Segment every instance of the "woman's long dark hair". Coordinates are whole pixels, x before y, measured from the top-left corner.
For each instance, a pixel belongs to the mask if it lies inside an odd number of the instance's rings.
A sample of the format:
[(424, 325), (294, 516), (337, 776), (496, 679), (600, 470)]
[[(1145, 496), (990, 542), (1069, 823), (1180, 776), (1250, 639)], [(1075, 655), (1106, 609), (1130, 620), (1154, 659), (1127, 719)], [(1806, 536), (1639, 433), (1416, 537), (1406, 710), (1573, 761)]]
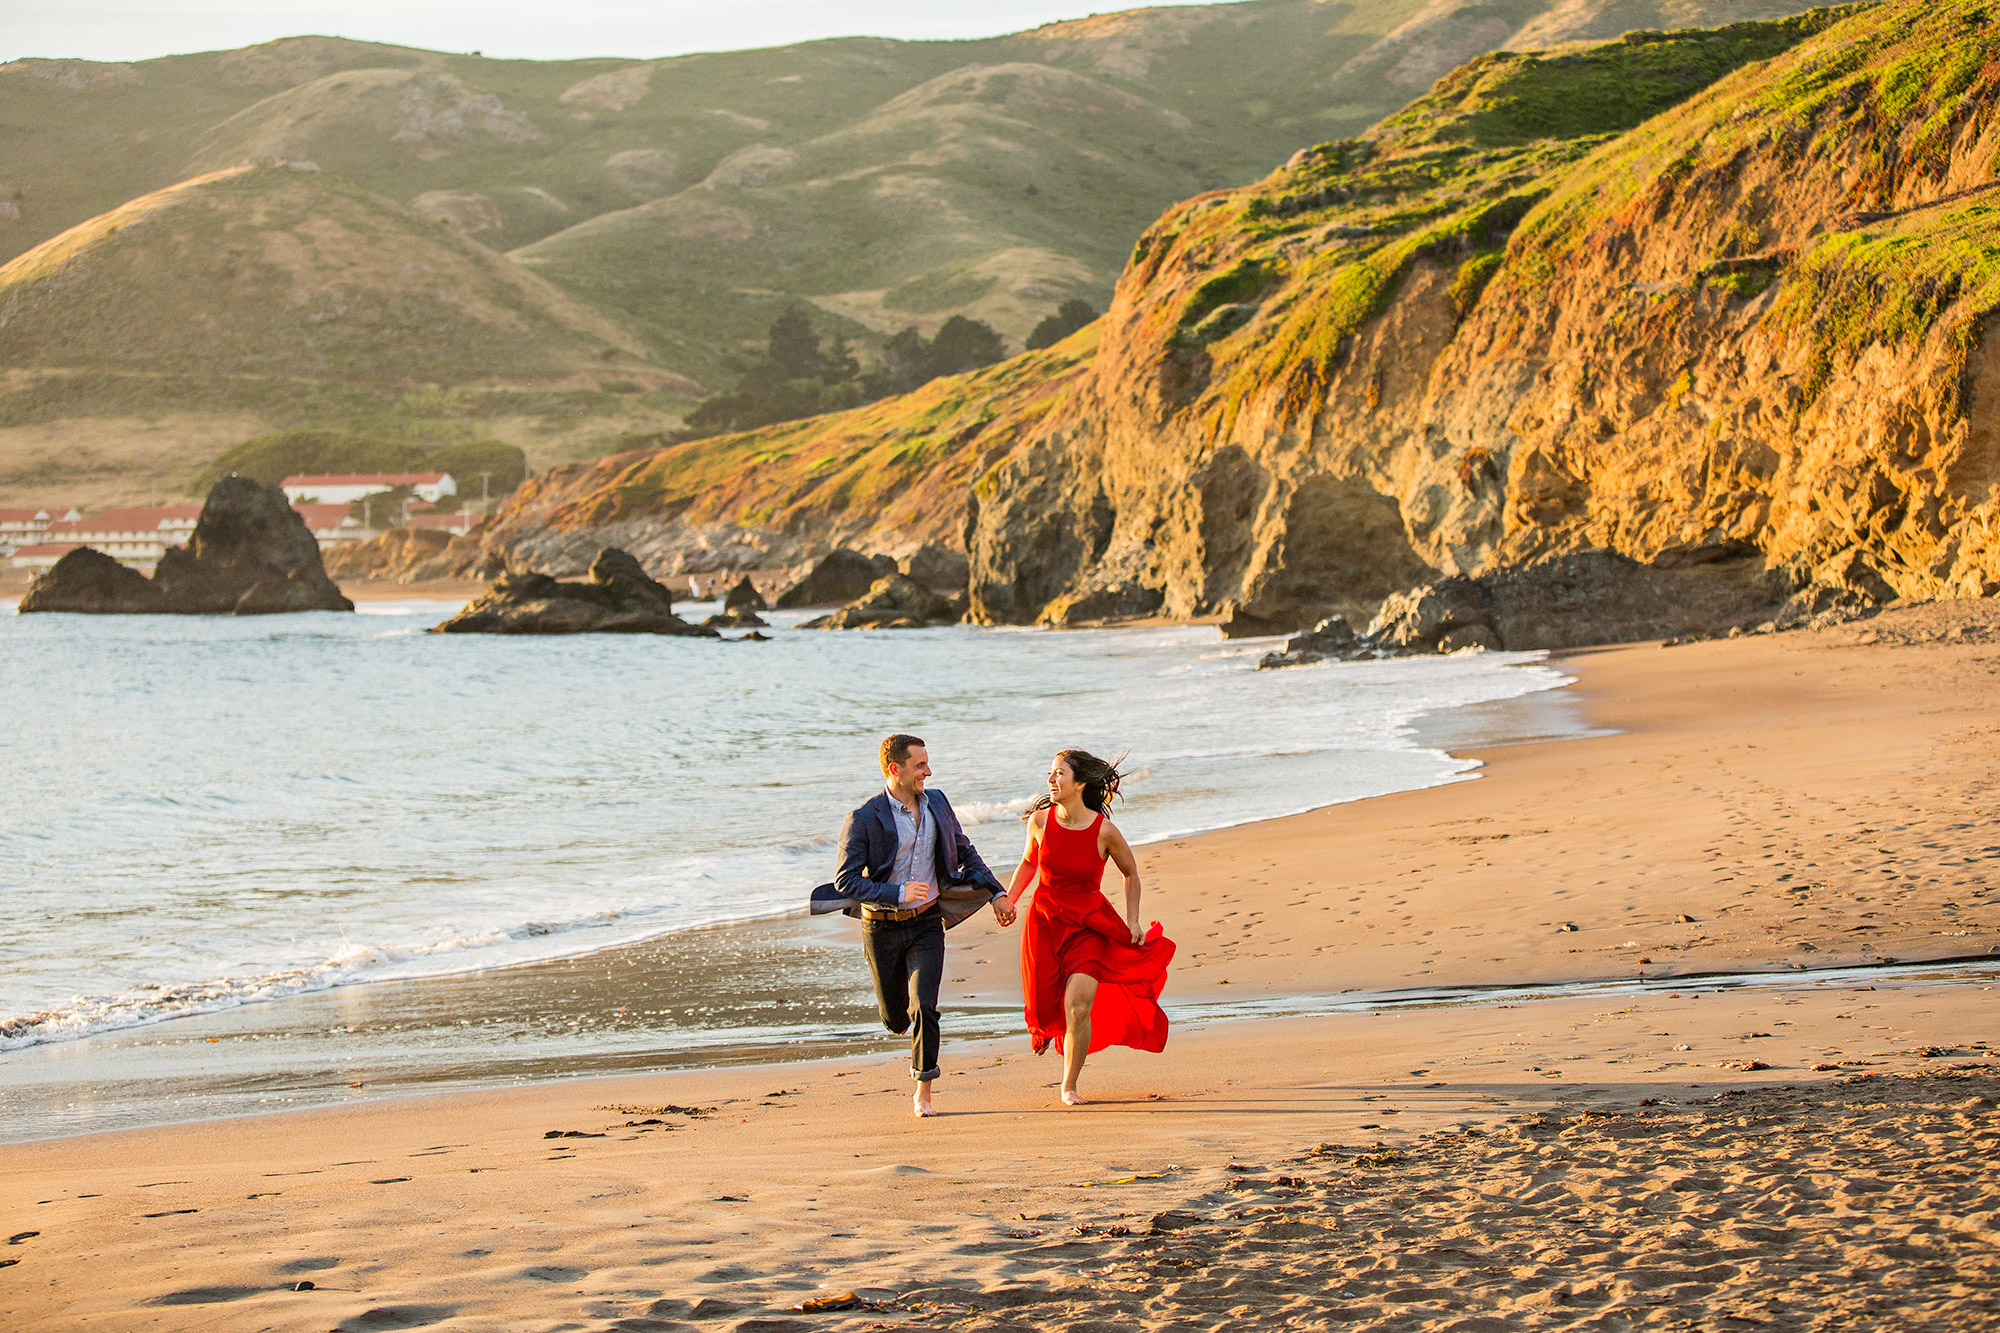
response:
[[(1065, 749), (1058, 752), (1056, 757), (1066, 762), (1071, 769), (1073, 777), (1083, 786), (1083, 800), (1088, 809), (1103, 814), (1118, 795), (1121, 782), (1128, 775), (1116, 766), (1124, 761), (1122, 754), (1117, 761), (1106, 761), (1080, 749)], [(1051, 807), (1055, 802), (1044, 792), (1030, 808), (1029, 814)]]

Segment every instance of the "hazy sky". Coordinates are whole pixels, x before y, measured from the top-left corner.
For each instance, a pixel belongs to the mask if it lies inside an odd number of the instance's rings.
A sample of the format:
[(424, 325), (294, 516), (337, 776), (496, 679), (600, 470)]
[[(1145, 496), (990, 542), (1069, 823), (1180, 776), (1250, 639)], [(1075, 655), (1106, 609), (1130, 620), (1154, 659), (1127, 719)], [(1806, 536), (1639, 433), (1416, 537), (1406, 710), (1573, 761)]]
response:
[(426, 48), (519, 58), (635, 57), (767, 46), (832, 36), (865, 35), (928, 39), (989, 36), (1092, 13), (1147, 6), (1145, 0), (784, 0), (541, 0), (349, 0), (343, 3), (259, 3), (255, 0), (207, 0), (206, 4), (148, 0), (0, 0), (0, 60), (29, 56), (124, 60), (248, 45), (290, 35), (323, 34)]

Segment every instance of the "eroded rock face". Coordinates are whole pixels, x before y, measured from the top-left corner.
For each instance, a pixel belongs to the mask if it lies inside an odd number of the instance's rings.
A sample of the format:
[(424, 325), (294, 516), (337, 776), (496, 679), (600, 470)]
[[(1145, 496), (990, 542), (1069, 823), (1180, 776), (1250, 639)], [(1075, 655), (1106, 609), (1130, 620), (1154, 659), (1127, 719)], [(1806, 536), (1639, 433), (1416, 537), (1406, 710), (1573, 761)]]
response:
[[(1064, 402), (982, 478), (967, 524), (973, 621), (1062, 621), (1110, 590), (1150, 589), (1171, 618), (1226, 611), (1248, 631), (1294, 628), (1331, 609), (1360, 624), (1394, 591), (1499, 570), (1569, 554), (1612, 550), (1659, 574), (1681, 551), (1743, 550), (1816, 602), (1993, 595), (2000, 576), (2000, 298), (1980, 189), (2000, 165), (2000, 37), (1965, 0), (1891, 3), (1812, 20), (1824, 30), (1600, 149), (1516, 143), (1451, 163), (1450, 197), (1433, 192), (1442, 156), (1393, 183), (1399, 142), (1386, 132), (1364, 148), (1325, 145), (1259, 185), (1181, 205), (1142, 237), (1103, 324), (1098, 356)], [(1899, 70), (1949, 51), (1971, 74), (1924, 116), (1891, 114)], [(1621, 582), (1625, 614), (1595, 616), (1609, 633), (1673, 634), (1673, 615), (1640, 616), (1650, 572)], [(1489, 612), (1490, 630), (1508, 645), (1576, 639), (1518, 613)], [(1858, 552), (1878, 587), (1819, 578), (1818, 569)], [(1836, 60), (1847, 73), (1837, 88), (1813, 73)]]
[(868, 556), (842, 547), (831, 552), (817, 562), (810, 572), (778, 596), (774, 605), (780, 610), (848, 602), (867, 595), (878, 580), (896, 573), (896, 562), (888, 556)]
[(963, 603), (925, 587), (906, 575), (893, 573), (876, 581), (865, 596), (834, 613), (805, 622), (801, 627), (822, 629), (913, 628), (958, 622), (963, 613)]
[(495, 553), (483, 548), (479, 528), (461, 536), (430, 529), (394, 528), (366, 541), (338, 544), (325, 552), (326, 569), (334, 578), (374, 578), (410, 583), (443, 578), (495, 578), (505, 571), (505, 562)]
[(603, 548), (592, 562), (586, 582), (570, 582), (533, 572), (509, 572), (496, 581), (487, 592), (432, 632), (514, 634), (630, 633), (717, 637), (715, 629), (692, 625), (673, 613), (671, 591), (647, 575), (634, 557), (617, 548)]
[(166, 550), (149, 580), (88, 547), (68, 554), (33, 584), (18, 608), (23, 612), (60, 610), (99, 613), (158, 612), (185, 614), (263, 614), (317, 610), (352, 611), (355, 607), (325, 573), (317, 542), (279, 488), (232, 475), (221, 478), (211, 490), (188, 543)]

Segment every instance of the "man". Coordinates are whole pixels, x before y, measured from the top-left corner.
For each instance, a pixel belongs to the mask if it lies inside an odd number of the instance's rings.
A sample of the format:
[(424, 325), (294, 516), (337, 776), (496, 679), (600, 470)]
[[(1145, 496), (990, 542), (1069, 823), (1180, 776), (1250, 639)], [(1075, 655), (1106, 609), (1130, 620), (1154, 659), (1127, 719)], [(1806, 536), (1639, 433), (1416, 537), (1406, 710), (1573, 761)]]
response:
[(932, 1084), (938, 1076), (939, 1016), (937, 1005), (945, 952), (944, 932), (990, 903), (1001, 926), (1011, 925), (1016, 914), (1001, 885), (962, 830), (944, 794), (925, 789), (931, 770), (923, 740), (901, 732), (884, 738), (878, 755), (887, 788), (848, 814), (840, 836), (840, 863), (835, 881), (813, 891), (813, 913), (840, 911), (863, 919), (864, 941), (884, 1027), (897, 1034), (911, 1029), (912, 1077), (918, 1081), (913, 1108), (918, 1117), (933, 1116)]

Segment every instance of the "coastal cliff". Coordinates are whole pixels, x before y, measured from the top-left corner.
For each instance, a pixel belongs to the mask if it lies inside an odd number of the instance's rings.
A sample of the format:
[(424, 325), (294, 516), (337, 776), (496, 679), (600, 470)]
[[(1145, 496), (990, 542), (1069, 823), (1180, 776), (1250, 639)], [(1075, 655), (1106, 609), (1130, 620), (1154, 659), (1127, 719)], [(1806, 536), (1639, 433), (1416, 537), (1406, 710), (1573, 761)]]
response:
[(1228, 614), (1254, 630), (1294, 629), (1332, 611), (1366, 618), (1389, 593), (1442, 576), (1471, 575), (1595, 549), (1666, 567), (1754, 564), (1777, 594), (1818, 583), (1885, 597), (1977, 595), (2000, 588), (1994, 395), (2000, 368), (1984, 336), (2000, 298), (1999, 41), (1978, 4), (1893, 0), (1704, 32), (1638, 33), (1599, 48), (1479, 57), (1363, 136), (1307, 149), (1257, 186), (1199, 196), (1169, 212), (1139, 240), (1105, 318), (1057, 347), (849, 414), (603, 461), (535, 482), (497, 521), (492, 539), (527, 558), (572, 558), (631, 518), (651, 518), (659, 558), (719, 568), (785, 564), (837, 544), (891, 551), (935, 539), (960, 540), (971, 562), (970, 619), (1062, 623), (1130, 614)]
[[(1647, 36), (1563, 57), (1490, 56), (1473, 62), (1363, 138), (1309, 150), (1259, 186), (1190, 200), (1139, 241), (1069, 421), (1035, 433), (977, 484), (968, 529), (974, 619), (1063, 620), (1070, 607), (1108, 598), (1178, 616), (1232, 610), (1277, 629), (1329, 612), (1368, 613), (1388, 592), (1438, 574), (1472, 574), (1597, 548), (1669, 565), (1753, 554), (1793, 588), (1837, 577), (1903, 596), (1979, 595), (1996, 587), (1994, 403), (2000, 368), (1982, 336), (2000, 299), (2000, 189), (1995, 188), (2000, 41), (1978, 5), (1894, 3), (1702, 33)], [(1761, 57), (1627, 132), (1608, 122), (1730, 54)]]

